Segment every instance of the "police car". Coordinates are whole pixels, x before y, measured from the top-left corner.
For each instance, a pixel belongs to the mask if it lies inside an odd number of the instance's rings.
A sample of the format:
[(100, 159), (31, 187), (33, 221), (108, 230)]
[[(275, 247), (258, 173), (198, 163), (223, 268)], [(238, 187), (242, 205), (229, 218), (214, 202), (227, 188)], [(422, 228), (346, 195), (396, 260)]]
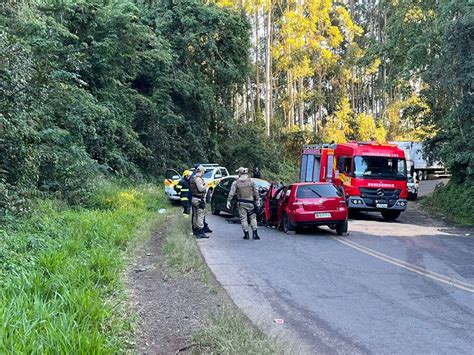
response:
[(173, 169), (167, 169), (164, 182), (165, 192), (165, 193), (170, 200), (179, 201), (180, 201), (180, 197), (176, 192), (174, 188), (182, 177), (180, 173), (177, 170)]
[[(203, 178), (207, 185), (206, 198), (206, 202), (210, 202), (211, 197), (214, 189), (221, 179), (230, 175), (227, 168), (220, 166), (217, 164), (195, 164), (198, 165), (202, 165), (205, 169), (203, 176)], [(174, 188), (182, 177), (178, 171), (174, 169), (168, 169), (166, 173), (165, 182), (165, 192), (170, 200), (179, 201), (180, 199)], [(190, 169), (188, 170), (194, 171), (194, 169)]]

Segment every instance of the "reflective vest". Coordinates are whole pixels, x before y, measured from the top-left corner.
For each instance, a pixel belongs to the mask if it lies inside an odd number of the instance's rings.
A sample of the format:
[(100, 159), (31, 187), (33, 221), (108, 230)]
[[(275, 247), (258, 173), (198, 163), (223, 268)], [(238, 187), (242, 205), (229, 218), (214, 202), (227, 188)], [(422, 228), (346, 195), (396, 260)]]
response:
[(189, 181), (187, 179), (183, 178), (178, 183), (175, 188), (175, 190), (180, 196), (180, 200), (183, 201), (189, 201), (189, 197), (190, 187)]

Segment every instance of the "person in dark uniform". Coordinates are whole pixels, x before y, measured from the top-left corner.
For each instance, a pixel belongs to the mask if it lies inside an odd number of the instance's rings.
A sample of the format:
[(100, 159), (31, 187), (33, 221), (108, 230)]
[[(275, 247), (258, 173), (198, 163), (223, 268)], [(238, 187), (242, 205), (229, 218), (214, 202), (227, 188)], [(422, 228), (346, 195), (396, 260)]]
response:
[(261, 179), (262, 177), (262, 175), (260, 169), (258, 167), (254, 167), (253, 172), (253, 178), (256, 178)]
[(189, 186), (191, 175), (191, 171), (187, 170), (186, 169), (183, 173), (183, 177), (182, 178), (178, 183), (175, 188), (175, 190), (180, 196), (180, 201), (181, 205), (183, 208), (183, 213), (184, 215), (188, 215), (190, 214), (191, 206), (191, 199)]

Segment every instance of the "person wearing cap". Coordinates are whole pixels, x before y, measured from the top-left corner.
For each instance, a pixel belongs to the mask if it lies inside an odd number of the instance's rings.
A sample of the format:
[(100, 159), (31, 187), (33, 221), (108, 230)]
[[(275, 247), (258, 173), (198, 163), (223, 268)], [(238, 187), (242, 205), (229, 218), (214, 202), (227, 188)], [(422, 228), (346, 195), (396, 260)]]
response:
[(195, 173), (190, 182), (190, 189), (192, 197), (191, 202), (192, 209), (193, 215), (192, 223), (193, 227), (193, 234), (198, 238), (208, 238), (204, 231), (205, 198), (206, 192), (206, 184), (203, 178), (203, 175), (205, 171), (204, 167), (200, 165), (195, 169)]
[(181, 205), (183, 208), (183, 214), (187, 216), (190, 214), (191, 204), (191, 199), (189, 185), (190, 185), (191, 171), (187, 170), (186, 169), (183, 173), (183, 177), (182, 178), (178, 183), (175, 188), (175, 190), (180, 196), (180, 201)]
[[(204, 219), (203, 221), (204, 227), (203, 232), (206, 233), (213, 233), (213, 232), (210, 228), (206, 220), (206, 218), (204, 215)], [(194, 169), (192, 172), (190, 177), (190, 181), (195, 176), (197, 167), (201, 164), (196, 164), (194, 165)], [(193, 234), (196, 235), (197, 231), (193, 224)], [(191, 201), (192, 197), (191, 193), (189, 193), (189, 194), (189, 198)], [(194, 218), (193, 216), (192, 218)]]
[(257, 221), (256, 206), (260, 203), (259, 199), (260, 199), (256, 183), (248, 176), (248, 168), (241, 167), (236, 171), (240, 178), (233, 182), (231, 188), (227, 201), (227, 208), (230, 209), (232, 200), (235, 195), (237, 196), (237, 202), (240, 220), (244, 235), (243, 239), (249, 240), (249, 225), (248, 220), (250, 217), (250, 224), (253, 232), (252, 237), (256, 240), (260, 239), (257, 230)]

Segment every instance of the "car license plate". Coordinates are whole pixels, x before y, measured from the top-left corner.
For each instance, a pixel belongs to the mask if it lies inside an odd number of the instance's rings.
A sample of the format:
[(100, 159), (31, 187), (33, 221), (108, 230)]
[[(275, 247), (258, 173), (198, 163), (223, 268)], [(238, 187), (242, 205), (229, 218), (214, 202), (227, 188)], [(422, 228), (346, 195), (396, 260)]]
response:
[(315, 218), (331, 218), (331, 213), (315, 213)]
[(388, 208), (388, 204), (384, 203), (378, 203), (377, 205), (376, 203), (376, 208)]

